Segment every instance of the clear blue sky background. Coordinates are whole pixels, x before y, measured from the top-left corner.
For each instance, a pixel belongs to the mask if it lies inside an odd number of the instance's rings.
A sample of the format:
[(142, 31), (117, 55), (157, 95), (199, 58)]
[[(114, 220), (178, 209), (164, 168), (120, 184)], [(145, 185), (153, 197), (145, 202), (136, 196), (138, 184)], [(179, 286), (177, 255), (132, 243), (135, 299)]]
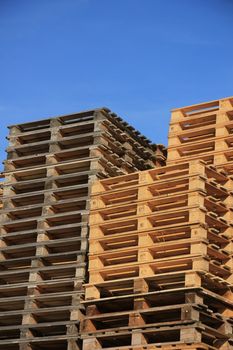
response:
[(106, 106), (120, 115), (155, 142), (166, 144), (170, 110), (172, 108), (233, 95), (233, 0), (38, 0), (0, 0), (0, 92), (1, 144), (0, 161), (5, 158), (4, 150), (6, 143), (7, 125), (24, 122), (101, 106)]

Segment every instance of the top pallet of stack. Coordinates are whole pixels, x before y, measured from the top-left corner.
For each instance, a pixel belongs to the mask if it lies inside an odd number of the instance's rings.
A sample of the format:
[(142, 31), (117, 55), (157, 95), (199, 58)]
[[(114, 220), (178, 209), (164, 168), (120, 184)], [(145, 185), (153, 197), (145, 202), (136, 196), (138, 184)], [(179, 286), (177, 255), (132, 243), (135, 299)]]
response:
[[(222, 98), (224, 99), (214, 100), (209, 102), (205, 102), (198, 104), (196, 104), (179, 108), (172, 109), (172, 115), (170, 125), (172, 126), (177, 123), (187, 120), (188, 120), (194, 117), (197, 119), (198, 117), (205, 116), (209, 115), (210, 113), (215, 114), (220, 112), (230, 112), (233, 108), (233, 95), (232, 97)], [(172, 127), (169, 132), (173, 131)], [(229, 113), (232, 115), (233, 117), (233, 113)]]

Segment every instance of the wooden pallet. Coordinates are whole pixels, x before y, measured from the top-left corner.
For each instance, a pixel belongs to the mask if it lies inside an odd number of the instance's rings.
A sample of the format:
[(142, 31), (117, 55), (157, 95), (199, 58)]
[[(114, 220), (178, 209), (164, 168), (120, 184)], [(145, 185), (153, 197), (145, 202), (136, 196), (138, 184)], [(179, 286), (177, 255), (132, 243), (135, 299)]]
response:
[(186, 325), (167, 326), (159, 328), (152, 327), (147, 329), (145, 328), (136, 330), (132, 332), (130, 331), (123, 331), (109, 334), (105, 333), (88, 338), (83, 340), (83, 350), (100, 349), (106, 349), (110, 350), (117, 349), (125, 349), (127, 346), (132, 349), (136, 346), (143, 348), (143, 346), (169, 346), (173, 345), (176, 346), (188, 344), (194, 345), (201, 342), (205, 345), (210, 347), (208, 349), (218, 349), (222, 346), (228, 346), (228, 344), (223, 344), (228, 342), (229, 336), (223, 335), (211, 327), (205, 326), (199, 323), (193, 321)]
[[(151, 327), (160, 328), (168, 325), (170, 326), (180, 324), (184, 325), (193, 321), (201, 321), (203, 325), (210, 326), (223, 333), (232, 333), (232, 323), (230, 317), (233, 313), (232, 305), (227, 308), (222, 302), (211, 304), (217, 307), (211, 310), (211, 305), (208, 299), (208, 306), (203, 303), (204, 299), (199, 295), (187, 290), (185, 291), (178, 290), (172, 292), (160, 294), (151, 293), (147, 295), (141, 295), (132, 297), (115, 299), (102, 301), (88, 306), (86, 311), (86, 315), (81, 323), (81, 333), (84, 335), (94, 335), (106, 332), (106, 333), (123, 331), (128, 329), (133, 330), (140, 328), (146, 329)], [(227, 317), (217, 312), (217, 308), (220, 312), (223, 306)], [(156, 301), (159, 295), (160, 300)]]
[(130, 295), (130, 294), (146, 292), (150, 291), (169, 290), (173, 288), (199, 287), (203, 287), (220, 295), (224, 296), (227, 300), (232, 298), (232, 285), (231, 281), (228, 281), (213, 273), (201, 270), (182, 270), (180, 271), (175, 271), (164, 273), (151, 274), (151, 276), (137, 277), (133, 276), (128, 278), (123, 277), (114, 281), (102, 281), (85, 284), (85, 299), (88, 300), (103, 298), (113, 296)]

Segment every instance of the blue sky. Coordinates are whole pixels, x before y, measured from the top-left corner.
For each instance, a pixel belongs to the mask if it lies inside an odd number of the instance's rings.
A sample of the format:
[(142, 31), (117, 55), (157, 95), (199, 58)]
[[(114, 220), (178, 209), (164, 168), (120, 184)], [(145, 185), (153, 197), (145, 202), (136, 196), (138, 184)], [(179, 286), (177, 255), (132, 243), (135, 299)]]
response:
[(172, 108), (233, 95), (233, 47), (232, 43), (233, 27), (233, 0), (39, 0), (0, 0), (0, 113), (1, 127), (0, 131), (1, 143), (0, 161), (5, 158), (4, 149), (6, 145), (7, 125), (24, 122), (101, 106), (107, 106), (124, 118), (154, 142), (166, 144), (170, 110)]

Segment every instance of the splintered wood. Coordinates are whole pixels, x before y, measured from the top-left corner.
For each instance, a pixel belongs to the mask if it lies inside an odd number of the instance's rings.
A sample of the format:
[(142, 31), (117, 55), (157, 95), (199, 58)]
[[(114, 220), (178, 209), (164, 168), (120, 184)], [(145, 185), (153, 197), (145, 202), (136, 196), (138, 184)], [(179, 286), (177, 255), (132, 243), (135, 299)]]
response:
[(165, 164), (165, 147), (153, 144), (119, 117), (106, 109), (91, 111), (18, 125), (10, 127), (8, 154), (5, 164), (5, 181), (0, 190), (1, 204), (1, 238), (0, 307), (0, 350), (11, 350), (76, 350), (82, 347), (79, 323), (85, 313), (85, 309), (81, 302), (84, 294), (83, 283), (87, 281), (87, 243), (90, 188), (93, 181), (98, 178), (127, 174)]

